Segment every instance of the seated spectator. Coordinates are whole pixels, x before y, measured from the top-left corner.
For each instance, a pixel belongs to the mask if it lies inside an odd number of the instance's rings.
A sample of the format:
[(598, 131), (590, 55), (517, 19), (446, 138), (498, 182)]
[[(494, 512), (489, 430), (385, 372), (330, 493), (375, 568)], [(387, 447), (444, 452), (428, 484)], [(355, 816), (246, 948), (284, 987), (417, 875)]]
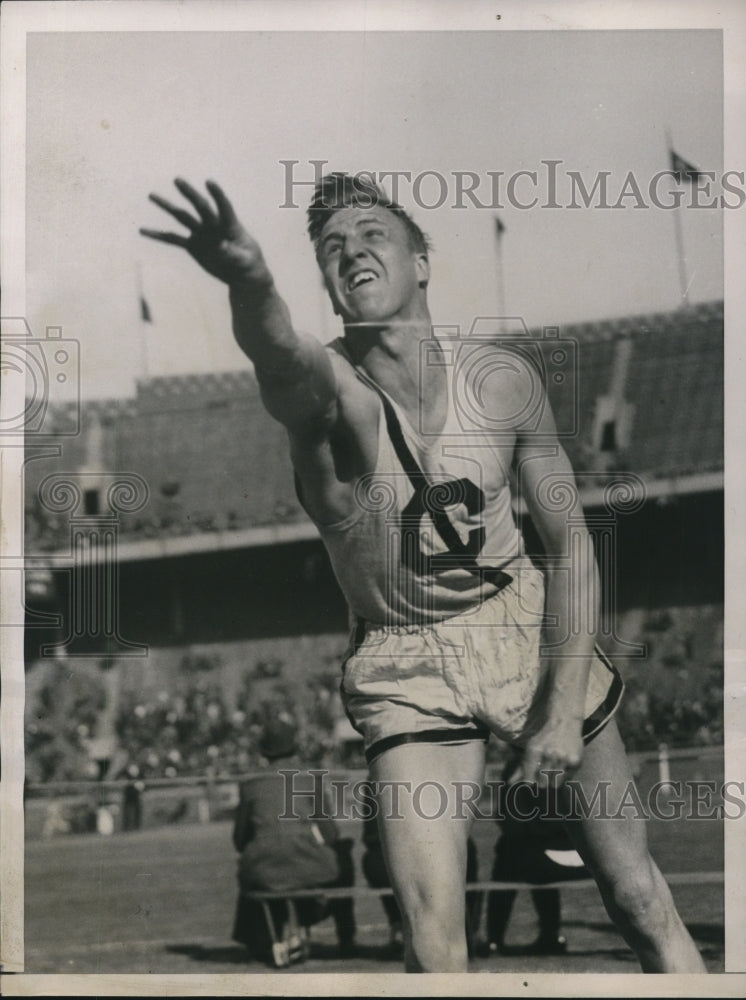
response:
[[(240, 856), (238, 875), (240, 890), (232, 937), (247, 946), (255, 958), (272, 962), (272, 939), (261, 904), (246, 899), (244, 893), (255, 891), (277, 891), (348, 886), (354, 884), (354, 869), (351, 852), (352, 840), (340, 837), (335, 821), (327, 817), (311, 819), (315, 809), (314, 796), (302, 797), (296, 794), (292, 801), (294, 818), (281, 818), (286, 811), (285, 779), (278, 769), (296, 767), (297, 731), (289, 717), (282, 716), (265, 723), (259, 743), (260, 752), (274, 767), (242, 783), (233, 829), (233, 843)], [(296, 901), (294, 907), (306, 937), (310, 926), (330, 915), (334, 918), (340, 954), (347, 957), (354, 952), (355, 921), (352, 899), (334, 899), (326, 901), (309, 898)], [(285, 900), (272, 900), (268, 906), (276, 933), (279, 938), (292, 915)]]

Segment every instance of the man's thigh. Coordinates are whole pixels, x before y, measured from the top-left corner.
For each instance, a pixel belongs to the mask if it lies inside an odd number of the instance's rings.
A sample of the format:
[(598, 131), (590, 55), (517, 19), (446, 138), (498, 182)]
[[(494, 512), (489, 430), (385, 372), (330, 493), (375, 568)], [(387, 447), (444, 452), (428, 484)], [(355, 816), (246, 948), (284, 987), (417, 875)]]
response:
[(467, 855), (467, 841), (474, 813), (468, 802), (476, 800), (484, 775), (485, 748), (483, 741), (472, 741), (454, 745), (415, 743), (394, 748), (382, 754), (371, 766), (371, 778), (376, 782), (381, 838), (392, 883), (402, 900), (427, 898), (458, 906), (463, 900)]
[(615, 722), (611, 720), (600, 734), (586, 746), (580, 768), (561, 791), (561, 802), (564, 810), (572, 808), (573, 815), (566, 823), (567, 830), (584, 860), (593, 873), (608, 883), (613, 883), (630, 871), (637, 871), (648, 861), (646, 817), (643, 805), (637, 794), (629, 761)]

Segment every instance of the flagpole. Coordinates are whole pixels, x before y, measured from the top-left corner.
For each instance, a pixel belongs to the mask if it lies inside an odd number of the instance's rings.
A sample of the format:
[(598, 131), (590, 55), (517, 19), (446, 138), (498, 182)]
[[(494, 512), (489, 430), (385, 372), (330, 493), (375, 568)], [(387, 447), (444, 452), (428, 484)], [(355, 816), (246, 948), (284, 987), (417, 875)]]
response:
[(499, 216), (495, 216), (496, 254), (496, 266), (497, 285), (499, 326), (501, 333), (506, 329), (506, 307), (504, 273), (503, 248), (503, 235), (505, 228)]
[(678, 204), (673, 211), (674, 219), (675, 237), (677, 249), (678, 268), (681, 291), (681, 303), (682, 307), (688, 307), (689, 303), (688, 294), (688, 284), (684, 252), (682, 227), (680, 214), (682, 205)]
[(149, 377), (149, 360), (148, 355), (146, 323), (143, 311), (145, 301), (143, 288), (141, 262), (138, 260), (136, 268), (137, 282), (138, 304), (141, 357), (141, 362), (142, 378), (143, 382), (147, 381)]
[[(681, 206), (680, 201), (673, 209), (674, 232), (681, 297), (680, 307), (685, 308), (689, 306), (688, 287), (681, 217)], [(673, 170), (673, 161), (674, 153), (670, 131), (666, 128), (666, 137), (669, 163)]]

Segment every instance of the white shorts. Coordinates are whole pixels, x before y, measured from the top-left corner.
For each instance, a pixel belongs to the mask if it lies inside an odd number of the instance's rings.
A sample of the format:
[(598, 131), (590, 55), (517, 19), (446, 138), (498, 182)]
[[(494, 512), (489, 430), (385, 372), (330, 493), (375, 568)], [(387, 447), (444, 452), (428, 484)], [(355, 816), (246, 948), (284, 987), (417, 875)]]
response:
[[(383, 626), (357, 621), (344, 662), (341, 689), (344, 707), (355, 729), (363, 735), (368, 763), (387, 749), (410, 742), (455, 743), (473, 739), (488, 740), (490, 732), (519, 747), (541, 726), (548, 674), (540, 653), (544, 599), (544, 575), (525, 557), (508, 567), (513, 582), (481, 605), (433, 625)], [(618, 707), (624, 688), (620, 675), (597, 646), (586, 688), (583, 735), (586, 743), (600, 731)], [(560, 668), (570, 670), (581, 661), (568, 658)]]

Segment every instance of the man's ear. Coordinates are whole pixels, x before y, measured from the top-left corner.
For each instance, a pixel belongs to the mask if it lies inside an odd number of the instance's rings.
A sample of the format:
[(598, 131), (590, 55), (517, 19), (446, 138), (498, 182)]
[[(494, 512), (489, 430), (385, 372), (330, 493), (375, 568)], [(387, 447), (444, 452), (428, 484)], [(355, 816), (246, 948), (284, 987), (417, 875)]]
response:
[(426, 254), (417, 254), (415, 259), (418, 283), (421, 288), (427, 287), (429, 281), (430, 275), (429, 261)]

